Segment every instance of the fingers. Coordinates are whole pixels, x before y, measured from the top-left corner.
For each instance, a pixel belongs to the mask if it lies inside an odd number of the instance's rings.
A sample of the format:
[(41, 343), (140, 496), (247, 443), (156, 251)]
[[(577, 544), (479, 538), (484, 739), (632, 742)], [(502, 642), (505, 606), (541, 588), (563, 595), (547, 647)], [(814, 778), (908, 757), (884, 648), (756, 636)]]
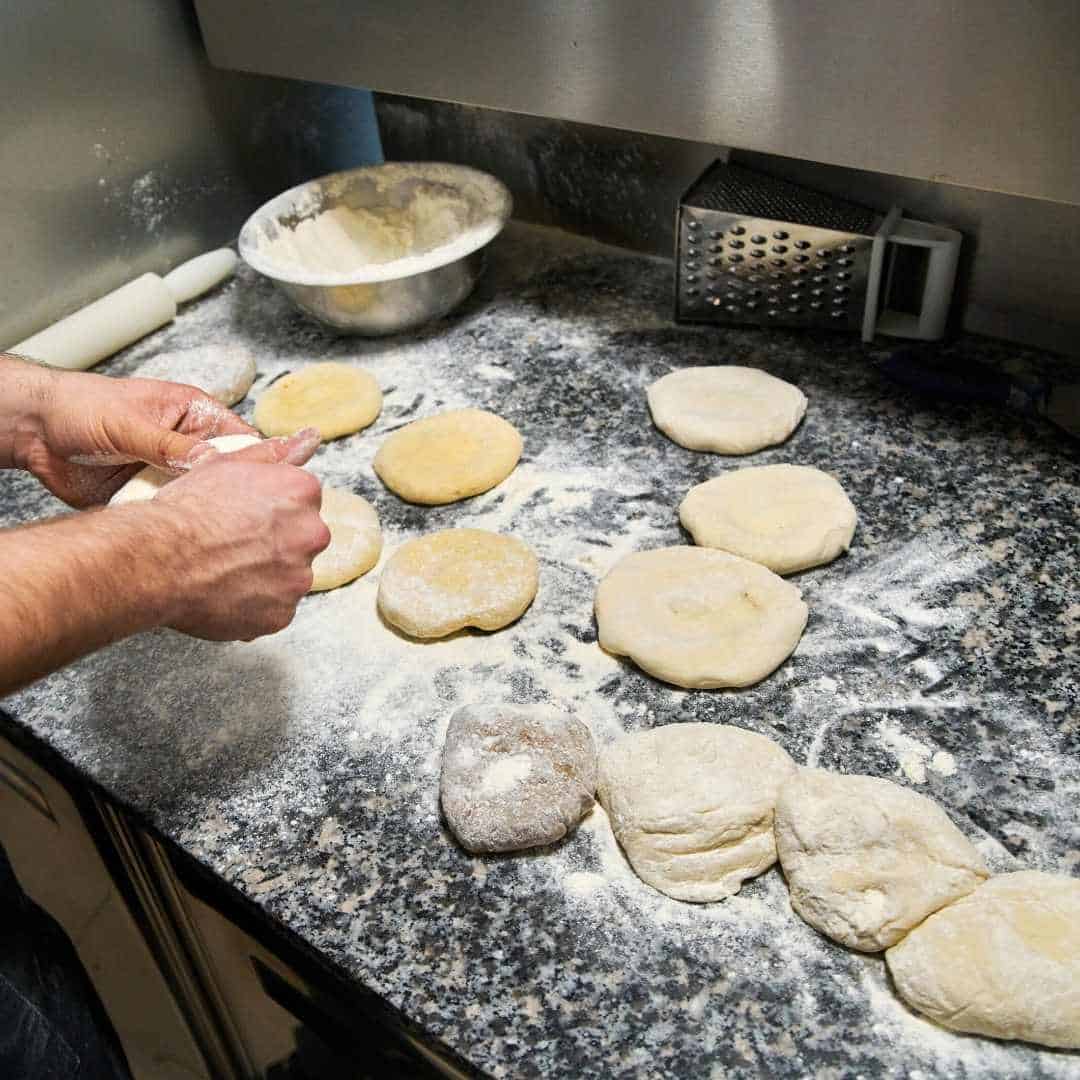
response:
[(191, 398), (187, 401), (184, 414), (176, 426), (181, 432), (207, 439), (229, 434), (245, 434), (259, 436), (259, 432), (249, 425), (233, 412), (215, 400), (197, 391), (191, 391)]
[(267, 439), (254, 446), (244, 448), (229, 455), (231, 459), (247, 462), (302, 466), (311, 458), (320, 445), (321, 438), (317, 429), (307, 428), (290, 437)]

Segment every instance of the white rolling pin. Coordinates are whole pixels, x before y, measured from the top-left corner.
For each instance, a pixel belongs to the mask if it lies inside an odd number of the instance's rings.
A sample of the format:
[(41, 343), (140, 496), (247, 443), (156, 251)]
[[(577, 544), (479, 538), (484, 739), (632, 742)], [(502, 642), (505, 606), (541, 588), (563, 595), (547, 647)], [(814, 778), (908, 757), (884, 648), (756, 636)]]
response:
[(84, 370), (171, 321), (176, 315), (178, 305), (199, 296), (226, 278), (234, 270), (238, 257), (230, 248), (222, 248), (196, 257), (184, 263), (163, 277), (147, 273), (12, 347), (10, 351), (52, 366), (75, 370)]

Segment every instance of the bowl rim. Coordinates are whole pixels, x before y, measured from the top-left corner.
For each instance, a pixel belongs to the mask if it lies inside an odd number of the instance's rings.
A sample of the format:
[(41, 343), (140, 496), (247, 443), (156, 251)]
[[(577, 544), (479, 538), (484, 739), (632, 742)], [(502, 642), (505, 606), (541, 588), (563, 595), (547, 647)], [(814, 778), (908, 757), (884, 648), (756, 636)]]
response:
[[(247, 218), (239, 233), (238, 248), (241, 258), (256, 271), (273, 280), (295, 285), (321, 287), (344, 286), (400, 280), (433, 270), (463, 258), (489, 243), (504, 227), (512, 212), (513, 200), (510, 191), (503, 182), (491, 174), (467, 165), (437, 161), (395, 161), (360, 166), (330, 173), (305, 181), (278, 194), (263, 204)], [(446, 172), (468, 178), (483, 189), (491, 208), (488, 218), (479, 225), (426, 252), (383, 263), (375, 263), (344, 273), (291, 270), (265, 256), (259, 249), (256, 239), (257, 231), (267, 220), (282, 217), (306, 194), (336, 181), (345, 181), (352, 176), (380, 171), (410, 173), (420, 176), (434, 172), (443, 174), (439, 179), (446, 179)]]

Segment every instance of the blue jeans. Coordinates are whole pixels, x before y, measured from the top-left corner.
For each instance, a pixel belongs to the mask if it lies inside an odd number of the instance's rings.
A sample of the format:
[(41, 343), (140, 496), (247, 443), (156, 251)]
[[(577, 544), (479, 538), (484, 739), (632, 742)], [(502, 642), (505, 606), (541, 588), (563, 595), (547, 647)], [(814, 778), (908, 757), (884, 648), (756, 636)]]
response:
[(0, 847), (0, 1075), (8, 1080), (132, 1080), (125, 1056), (106, 1013), (72, 945), (60, 926), (24, 894), (3, 851)]

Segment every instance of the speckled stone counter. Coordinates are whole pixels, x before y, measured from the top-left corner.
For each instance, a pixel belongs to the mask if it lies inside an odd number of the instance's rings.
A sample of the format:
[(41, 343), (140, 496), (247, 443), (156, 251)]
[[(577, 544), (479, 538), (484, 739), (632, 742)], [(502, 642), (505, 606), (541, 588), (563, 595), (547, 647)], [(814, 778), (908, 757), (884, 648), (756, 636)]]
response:
[[(497, 242), (486, 283), (462, 311), (422, 334), (377, 342), (331, 337), (296, 313), (270, 285), (247, 272), (103, 369), (124, 375), (158, 350), (211, 341), (247, 342), (258, 354), (260, 376), (242, 414), (272, 378), (309, 360), (352, 360), (375, 373), (386, 393), (384, 413), (367, 432), (322, 447), (312, 467), (327, 481), (371, 498), (384, 522), (387, 553), (415, 533), (459, 524), (513, 532), (534, 547), (543, 568), (537, 602), (513, 628), (422, 645), (396, 636), (374, 613), (378, 568), (352, 586), (306, 599), (288, 630), (253, 644), (213, 645), (163, 630), (108, 648), (4, 702), (13, 720), (362, 984), (484, 1073), (501, 1077), (937, 1076), (1080, 1075), (1080, 1056), (947, 1033), (909, 1012), (893, 995), (881, 957), (852, 954), (820, 937), (793, 914), (776, 867), (726, 902), (696, 907), (665, 898), (632, 876), (599, 810), (563, 845), (520, 857), (472, 858), (456, 847), (440, 823), (437, 800), (439, 750), (449, 713), (466, 701), (549, 701), (578, 713), (602, 743), (621, 732), (690, 719), (737, 724), (776, 738), (799, 762), (892, 778), (938, 799), (997, 870), (1026, 867), (1080, 873), (1079, 581), (1080, 451), (1050, 425), (980, 408), (926, 405), (882, 380), (873, 365), (889, 352), (848, 337), (676, 326), (670, 320), (670, 264), (598, 248), (556, 233), (515, 227)], [(604, 654), (596, 644), (591, 602), (597, 580), (626, 551), (685, 542), (675, 509), (689, 486), (730, 467), (776, 462), (810, 463), (837, 475), (860, 511), (851, 554), (795, 578), (811, 610), (806, 634), (791, 660), (748, 691), (677, 691)], [(787, 443), (741, 460), (695, 453), (676, 446), (651, 426), (643, 389), (674, 367), (728, 362), (758, 366), (799, 385), (810, 399), (806, 420)], [(466, 404), (492, 409), (519, 426), (527, 449), (506, 483), (477, 499), (434, 509), (406, 505), (379, 485), (370, 464), (383, 435), (415, 417)], [(4, 525), (57, 510), (27, 477), (0, 476)], [(1055, 361), (987, 342), (963, 341), (953, 351), (1000, 365), (1053, 366)]]

